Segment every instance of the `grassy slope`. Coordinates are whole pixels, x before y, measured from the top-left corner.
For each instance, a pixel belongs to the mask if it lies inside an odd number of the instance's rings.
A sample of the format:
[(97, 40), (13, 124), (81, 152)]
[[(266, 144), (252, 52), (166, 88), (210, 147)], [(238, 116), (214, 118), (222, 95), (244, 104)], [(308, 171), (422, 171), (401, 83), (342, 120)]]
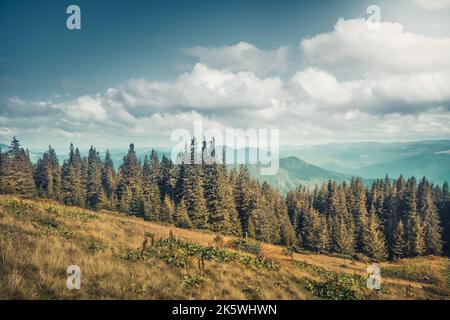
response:
[[(159, 224), (146, 222), (140, 219), (110, 212), (94, 212), (46, 201), (31, 201), (9, 196), (0, 196), (0, 299), (212, 299), (316, 299), (320, 296), (334, 298), (353, 296), (369, 299), (435, 299), (450, 298), (449, 280), (450, 276), (450, 263), (448, 259), (434, 257), (407, 259), (395, 263), (382, 263), (382, 291), (374, 292), (365, 289), (365, 272), (367, 264), (341, 258), (315, 254), (295, 254), (292, 258), (283, 254), (282, 248), (267, 244), (261, 245), (264, 256), (279, 263), (281, 267), (276, 271), (252, 266), (248, 267), (234, 262), (215, 262), (207, 259), (205, 276), (197, 277), (197, 261), (192, 258), (189, 267), (182, 268), (166, 263), (161, 257), (153, 256), (143, 260), (130, 260), (125, 258), (127, 253), (142, 246), (144, 231), (155, 233), (157, 239), (169, 237), (170, 232), (183, 241), (195, 243), (205, 246), (214, 244), (215, 233), (185, 230)], [(81, 290), (66, 290), (66, 267), (73, 264), (78, 265), (82, 270)], [(229, 246), (231, 238), (225, 237), (225, 247)]]

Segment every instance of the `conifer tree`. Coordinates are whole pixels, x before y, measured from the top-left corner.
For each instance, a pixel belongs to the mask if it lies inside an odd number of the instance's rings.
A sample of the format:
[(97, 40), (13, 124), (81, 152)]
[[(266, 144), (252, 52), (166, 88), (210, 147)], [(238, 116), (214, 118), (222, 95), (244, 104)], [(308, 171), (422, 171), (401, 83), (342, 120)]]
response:
[(177, 227), (184, 228), (188, 228), (186, 229), (192, 228), (192, 224), (189, 217), (186, 205), (185, 204), (184, 200), (181, 200), (175, 211), (174, 216), (174, 222)]
[(160, 212), (159, 219), (160, 221), (169, 223), (173, 223), (175, 219), (175, 209), (176, 211), (175, 205), (171, 198), (167, 195), (165, 195)]
[(37, 161), (36, 169), (35, 171), (34, 178), (39, 197), (51, 198), (50, 199), (58, 200), (60, 196), (61, 184), (61, 170), (59, 165), (59, 161), (54, 150), (50, 145), (48, 151), (43, 154), (42, 158)]
[(402, 258), (406, 255), (408, 248), (407, 249), (407, 244), (405, 236), (404, 224), (403, 224), (402, 220), (399, 220), (396, 227), (394, 235), (392, 252), (395, 259), (396, 258)]
[(98, 153), (95, 148), (91, 145), (88, 156), (87, 180), (86, 189), (86, 193), (87, 207), (93, 209), (105, 208), (107, 206), (106, 201), (106, 196), (103, 189), (102, 182), (101, 161)]
[(255, 189), (251, 182), (248, 169), (246, 166), (241, 166), (236, 180), (236, 184), (235, 191), (236, 189), (235, 197), (236, 207), (238, 212), (238, 216), (241, 224), (242, 230), (244, 236), (248, 236), (254, 233), (254, 227), (253, 223), (250, 223), (250, 219), (252, 212), (256, 209), (257, 203)]
[[(227, 188), (227, 179), (226, 172), (220, 164), (218, 164), (215, 155), (214, 145), (212, 145), (212, 149), (206, 155), (213, 159), (213, 163), (205, 163), (203, 166), (205, 181), (204, 192), (206, 204), (209, 213), (208, 222), (211, 229), (216, 232), (229, 233), (231, 229), (230, 215), (235, 215), (236, 213), (233, 204), (229, 188)], [(205, 146), (204, 148), (203, 156), (205, 156)]]
[(141, 167), (136, 155), (134, 144), (131, 143), (127, 154), (124, 158), (123, 162), (119, 169), (119, 175), (117, 191), (117, 197), (119, 204), (119, 208), (123, 211), (139, 216), (144, 217), (144, 196), (142, 188), (141, 171)]
[(383, 260), (387, 258), (387, 250), (385, 238), (378, 218), (374, 206), (372, 208), (368, 218), (367, 228), (365, 230), (363, 234), (363, 243), (364, 253), (368, 256), (376, 260)]
[(425, 250), (425, 254), (430, 255), (442, 255), (442, 247), (443, 245), (441, 236), (442, 232), (442, 229), (440, 225), (440, 219), (437, 210), (436, 206), (432, 198), (431, 193), (428, 189), (425, 195), (425, 197), (422, 210), (424, 231)]
[(423, 225), (420, 216), (417, 211), (416, 192), (416, 180), (412, 178), (408, 180), (406, 190), (403, 196), (403, 205), (404, 213), (407, 217), (407, 234), (408, 256), (418, 256), (423, 254), (425, 250), (424, 233)]
[(319, 230), (318, 239), (317, 249), (319, 252), (326, 253), (330, 252), (330, 229), (328, 219), (325, 215), (321, 215), (321, 226)]
[(5, 193), (8, 193), (22, 195), (29, 197), (33, 197), (37, 195), (37, 193), (33, 175), (34, 175), (34, 169), (29, 157), (29, 153), (22, 148), (19, 141), (14, 136), (9, 151), (4, 156), (2, 161), (4, 165), (3, 170), (3, 181)]
[(208, 225), (208, 213), (204, 196), (203, 181), (203, 174), (201, 164), (198, 160), (199, 156), (197, 150), (197, 145), (194, 137), (191, 142), (190, 155), (191, 160), (190, 164), (182, 164), (183, 169), (181, 179), (182, 188), (181, 193), (182, 199), (185, 203), (187, 208), (190, 220), (195, 228), (206, 229)]
[(150, 159), (145, 155), (144, 163), (142, 169), (142, 185), (144, 200), (144, 214), (146, 219), (150, 220), (154, 220), (161, 217), (161, 203), (160, 192), (158, 183), (159, 175), (159, 161), (156, 153), (153, 149)]
[(102, 184), (105, 195), (107, 199), (107, 209), (111, 210), (115, 208), (117, 204), (116, 195), (116, 176), (113, 161), (109, 152), (109, 150), (107, 150), (104, 162), (102, 168)]
[(83, 192), (82, 183), (81, 171), (82, 161), (78, 149), (75, 149), (73, 144), (71, 144), (70, 149), (69, 158), (64, 161), (61, 171), (61, 176), (62, 186), (61, 195), (63, 203), (67, 205), (84, 206), (85, 200)]
[(412, 211), (409, 216), (408, 221), (407, 229), (408, 233), (407, 239), (408, 247), (408, 255), (413, 257), (414, 256), (418, 256), (423, 254), (425, 250), (424, 232), (422, 223), (419, 215), (416, 211)]
[(304, 215), (303, 219), (302, 232), (302, 236), (304, 248), (311, 251), (319, 251), (321, 248), (321, 238), (320, 240), (321, 233), (320, 231), (323, 226), (323, 222), (321, 218), (320, 214), (316, 209), (310, 208)]

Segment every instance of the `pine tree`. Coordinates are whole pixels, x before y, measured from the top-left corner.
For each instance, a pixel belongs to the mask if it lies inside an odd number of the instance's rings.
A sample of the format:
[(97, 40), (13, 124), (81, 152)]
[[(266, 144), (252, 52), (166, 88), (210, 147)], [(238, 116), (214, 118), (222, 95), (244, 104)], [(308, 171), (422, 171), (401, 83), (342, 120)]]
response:
[(162, 205), (159, 217), (158, 217), (160, 221), (168, 223), (173, 223), (175, 218), (174, 219), (175, 213), (175, 205), (168, 195), (165, 195)]
[[(144, 208), (145, 218), (149, 220), (156, 220), (160, 214), (161, 209), (160, 192), (158, 184), (159, 172), (159, 161), (156, 152), (153, 150), (149, 161), (147, 156), (145, 157), (143, 166), (142, 171), (142, 186), (144, 198)], [(161, 219), (161, 215), (159, 218)]]
[(91, 145), (88, 156), (87, 180), (86, 189), (86, 195), (87, 207), (95, 210), (100, 208), (104, 208), (107, 206), (106, 201), (106, 197), (103, 189), (102, 182), (101, 161), (98, 153), (95, 148)]
[(191, 143), (191, 164), (182, 164), (183, 168), (181, 179), (182, 183), (182, 199), (185, 203), (187, 208), (190, 220), (195, 228), (204, 229), (208, 228), (208, 213), (204, 196), (203, 181), (203, 174), (201, 164), (195, 163), (199, 161), (194, 160), (198, 157), (196, 149), (196, 142), (194, 137)]
[(111, 210), (116, 208), (117, 203), (116, 194), (116, 176), (114, 168), (114, 164), (110, 154), (108, 149), (102, 167), (102, 175), (101, 179), (104, 192), (107, 199), (107, 209)]
[(322, 253), (325, 253), (330, 252), (330, 229), (328, 219), (326, 216), (321, 216), (321, 226), (319, 230), (318, 239), (317, 250)]
[(354, 213), (355, 218), (357, 226), (357, 250), (360, 252), (364, 252), (365, 245), (365, 241), (364, 236), (367, 232), (369, 228), (368, 214), (366, 206), (366, 198), (364, 190), (360, 190), (358, 196), (355, 206)]
[(350, 228), (346, 224), (344, 218), (341, 216), (335, 216), (333, 220), (333, 244), (334, 252), (347, 256), (352, 256), (354, 252), (354, 236)]
[(54, 150), (50, 145), (48, 151), (43, 154), (42, 158), (38, 160), (34, 176), (36, 187), (38, 191), (38, 196), (58, 200), (60, 196), (61, 184), (61, 170), (59, 165), (59, 161)]
[(204, 144), (203, 157), (207, 156), (215, 160), (211, 163), (206, 163), (203, 165), (205, 178), (204, 193), (206, 204), (209, 213), (208, 222), (211, 229), (216, 232), (229, 233), (231, 229), (230, 215), (236, 215), (235, 210), (232, 202), (229, 202), (232, 200), (229, 188), (227, 188), (227, 178), (226, 173), (221, 165), (217, 163), (217, 159), (215, 159), (215, 155), (214, 144), (207, 154)]
[(418, 214), (416, 211), (410, 213), (408, 221), (408, 228), (407, 226), (408, 234), (407, 238), (408, 248), (408, 256), (418, 256), (423, 254), (425, 250), (424, 232), (422, 223)]
[(241, 224), (242, 230), (244, 236), (249, 236), (254, 233), (254, 225), (250, 223), (250, 219), (252, 212), (256, 209), (257, 205), (257, 198), (255, 192), (255, 188), (251, 181), (248, 169), (246, 166), (241, 166), (236, 180), (235, 192), (235, 201), (239, 219)]
[(392, 251), (394, 258), (404, 258), (408, 249), (407, 247), (407, 243), (405, 238), (405, 234), (404, 225), (400, 219), (396, 227), (394, 235), (394, 239)]
[(20, 142), (14, 136), (9, 150), (7, 154), (5, 154), (2, 161), (4, 165), (3, 170), (3, 189), (5, 193), (8, 193), (22, 195), (29, 197), (33, 197), (37, 195), (37, 193), (33, 175), (34, 175), (34, 168), (30, 160), (28, 151), (26, 151), (20, 146)]
[(134, 148), (134, 144), (130, 144), (130, 146), (127, 155), (124, 157), (123, 162), (119, 169), (118, 185), (117, 190), (117, 197), (120, 209), (125, 212), (144, 217), (144, 194), (142, 188), (141, 167), (136, 155)]
[(416, 192), (416, 180), (412, 178), (408, 180), (406, 191), (404, 194), (403, 205), (404, 210), (405, 210), (403, 215), (407, 216), (407, 232), (408, 255), (411, 256), (416, 256), (421, 255), (425, 252), (424, 232), (423, 225), (420, 217), (417, 211)]
[(175, 211), (174, 217), (174, 221), (176, 226), (182, 228), (188, 228), (186, 229), (192, 228), (192, 224), (189, 218), (187, 208), (184, 201), (182, 200), (181, 200)]
[(73, 148), (75, 147), (71, 143), (70, 148), (69, 158), (65, 160), (61, 169), (61, 181), (62, 185), (61, 192), (61, 197), (64, 204), (69, 205), (80, 206), (84, 206), (84, 197), (82, 185), (82, 179), (81, 170), (82, 162), (78, 149)]
[(382, 231), (381, 225), (376, 213), (374, 205), (368, 217), (368, 222), (367, 227), (363, 234), (363, 249), (365, 254), (370, 257), (376, 260), (383, 260), (387, 258), (387, 250), (385, 237)]
[(424, 232), (425, 250), (425, 254), (432, 255), (442, 255), (442, 246), (443, 246), (441, 234), (442, 234), (442, 229), (440, 225), (440, 221), (436, 206), (432, 198), (430, 191), (428, 190), (426, 193), (422, 209)]
[(323, 222), (321, 218), (320, 214), (316, 209), (310, 208), (305, 214), (303, 218), (302, 234), (303, 244), (306, 249), (312, 251), (320, 251), (320, 241), (321, 243), (320, 235), (320, 231), (323, 225)]

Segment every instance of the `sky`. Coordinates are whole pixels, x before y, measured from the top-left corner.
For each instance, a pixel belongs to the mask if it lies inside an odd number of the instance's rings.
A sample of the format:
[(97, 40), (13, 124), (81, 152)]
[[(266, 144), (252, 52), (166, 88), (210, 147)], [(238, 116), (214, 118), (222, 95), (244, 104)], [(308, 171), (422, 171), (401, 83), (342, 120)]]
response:
[[(318, 1), (219, 0), (110, 1), (100, 0), (78, 1), (45, 1), (1, 0), (0, 6), (0, 142), (7, 143), (15, 135), (30, 149), (42, 148), (51, 144), (57, 148), (66, 148), (72, 142), (81, 147), (122, 148), (133, 142), (140, 146), (171, 148), (171, 133), (178, 129), (193, 130), (195, 121), (202, 121), (204, 129), (279, 129), (281, 145), (321, 144), (333, 142), (378, 141), (383, 142), (450, 138), (450, 0), (388, 0), (382, 1), (340, 0)], [(81, 12), (81, 30), (68, 30), (66, 8), (72, 4), (79, 5)], [(369, 23), (367, 9), (371, 4), (380, 7), (380, 24)]]

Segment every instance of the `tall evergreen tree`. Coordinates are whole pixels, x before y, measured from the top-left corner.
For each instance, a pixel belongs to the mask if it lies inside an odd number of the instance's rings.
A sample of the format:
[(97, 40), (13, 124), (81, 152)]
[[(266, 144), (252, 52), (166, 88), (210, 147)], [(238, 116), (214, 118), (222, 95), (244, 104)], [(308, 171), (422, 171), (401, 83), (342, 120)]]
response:
[(161, 208), (160, 192), (158, 183), (159, 175), (159, 161), (156, 153), (153, 149), (150, 159), (146, 156), (144, 162), (142, 169), (142, 186), (144, 198), (144, 210), (145, 218), (151, 220), (157, 219), (159, 214), (160, 214)]
[(394, 235), (394, 239), (392, 251), (394, 259), (395, 258), (401, 258), (405, 257), (408, 250), (407, 244), (405, 236), (404, 224), (403, 224), (402, 220), (398, 220), (400, 221), (397, 223)]
[(442, 232), (442, 229), (440, 225), (440, 219), (437, 210), (436, 206), (432, 198), (431, 193), (428, 189), (426, 193), (422, 209), (424, 232), (425, 250), (425, 254), (432, 255), (442, 255), (442, 248), (443, 244), (441, 236)]
[(387, 258), (388, 251), (386, 245), (385, 237), (382, 231), (381, 225), (376, 213), (374, 205), (372, 207), (371, 211), (368, 217), (368, 222), (367, 227), (363, 234), (363, 245), (364, 253), (368, 256), (374, 259), (379, 260), (383, 260)]
[(117, 191), (117, 197), (120, 210), (139, 216), (144, 217), (144, 196), (142, 188), (141, 170), (141, 166), (137, 158), (136, 153), (134, 148), (134, 144), (130, 144), (128, 152), (124, 159), (122, 164), (119, 168), (119, 173)]
[(103, 189), (105, 193), (107, 200), (108, 204), (106, 208), (111, 210), (116, 208), (117, 203), (116, 192), (117, 185), (116, 184), (116, 175), (113, 161), (110, 154), (109, 150), (107, 150), (104, 162), (102, 168), (102, 177), (101, 177)]
[(59, 165), (59, 161), (57, 156), (53, 148), (50, 145), (48, 151), (43, 154), (42, 158), (37, 161), (36, 169), (35, 171), (34, 178), (39, 197), (43, 197), (58, 200), (60, 196), (61, 184), (61, 169)]
[(29, 197), (33, 197), (37, 195), (36, 187), (33, 176), (34, 174), (34, 169), (29, 157), (29, 153), (22, 148), (19, 141), (14, 137), (8, 152), (4, 155), (2, 160), (3, 166), (2, 170), (3, 172), (3, 189), (5, 193), (8, 193), (22, 195)]
[(87, 180), (86, 187), (86, 195), (87, 207), (96, 210), (94, 209), (107, 208), (107, 200), (106, 195), (103, 189), (102, 180), (102, 165), (100, 157), (98, 153), (95, 148), (91, 145), (88, 156)]
[(176, 226), (182, 228), (188, 228), (186, 229), (192, 228), (192, 224), (189, 217), (186, 205), (185, 204), (184, 200), (181, 200), (176, 209), (174, 214), (174, 218), (173, 219)]

